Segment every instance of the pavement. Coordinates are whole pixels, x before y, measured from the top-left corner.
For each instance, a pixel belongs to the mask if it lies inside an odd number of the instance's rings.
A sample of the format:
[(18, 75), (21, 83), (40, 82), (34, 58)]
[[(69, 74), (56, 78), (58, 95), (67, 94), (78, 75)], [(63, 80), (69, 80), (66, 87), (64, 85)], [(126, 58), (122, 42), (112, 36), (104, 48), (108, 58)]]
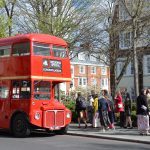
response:
[(111, 129), (103, 131), (99, 128), (94, 128), (90, 127), (84, 128), (84, 124), (81, 124), (81, 128), (78, 128), (78, 124), (72, 123), (69, 126), (69, 128), (67, 134), (70, 135), (79, 136), (95, 138), (104, 139), (116, 140), (120, 141), (133, 142), (137, 143), (150, 144), (150, 135), (146, 136), (145, 134), (144, 136), (140, 135), (137, 128), (129, 129), (121, 128), (118, 126), (115, 127), (115, 130), (111, 130)]

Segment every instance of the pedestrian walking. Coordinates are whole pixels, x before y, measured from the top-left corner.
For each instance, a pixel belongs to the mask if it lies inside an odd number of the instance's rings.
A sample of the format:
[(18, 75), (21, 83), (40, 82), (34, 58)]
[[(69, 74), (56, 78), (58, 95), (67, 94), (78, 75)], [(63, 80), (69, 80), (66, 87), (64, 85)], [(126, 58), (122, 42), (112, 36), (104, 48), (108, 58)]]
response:
[(82, 127), (80, 126), (81, 122), (82, 119), (85, 125), (85, 128), (87, 128), (87, 119), (86, 106), (86, 102), (85, 98), (81, 95), (81, 92), (79, 92), (76, 100), (76, 104), (75, 109), (77, 113), (78, 121), (78, 128)]
[(111, 98), (109, 96), (108, 98), (106, 97), (107, 98), (108, 106), (108, 114), (110, 122), (111, 123), (109, 127), (111, 129), (115, 129), (115, 124), (114, 126), (115, 118), (115, 113), (114, 108), (114, 104)]
[(150, 89), (147, 89), (146, 94), (148, 104), (149, 110), (150, 108)]
[(121, 128), (124, 127), (124, 108), (123, 101), (120, 91), (118, 91), (116, 92), (115, 101), (115, 109), (117, 113), (120, 113), (120, 126)]
[(88, 100), (87, 113), (87, 118), (89, 123), (92, 124), (93, 124), (93, 116), (94, 112), (93, 107), (94, 99), (94, 95), (90, 95), (88, 96)]
[(93, 127), (100, 127), (100, 122), (98, 108), (98, 94), (95, 94), (95, 96), (93, 106), (94, 111), (93, 120)]
[(138, 128), (140, 135), (148, 135), (150, 134), (149, 131), (149, 111), (146, 95), (146, 90), (142, 89), (140, 94), (137, 98), (137, 120)]
[(133, 128), (132, 125), (131, 115), (132, 107), (131, 102), (130, 95), (127, 91), (125, 98), (124, 106), (125, 110), (125, 116), (126, 120), (125, 118), (125, 124), (124, 128), (127, 128), (128, 124), (131, 126), (128, 128), (132, 129)]
[(105, 131), (105, 129), (108, 129), (111, 123), (110, 122), (108, 114), (108, 109), (109, 109), (106, 97), (108, 96), (108, 91), (106, 90), (102, 90), (102, 99), (101, 97), (98, 101), (98, 107), (100, 118), (101, 128), (102, 126), (103, 131)]

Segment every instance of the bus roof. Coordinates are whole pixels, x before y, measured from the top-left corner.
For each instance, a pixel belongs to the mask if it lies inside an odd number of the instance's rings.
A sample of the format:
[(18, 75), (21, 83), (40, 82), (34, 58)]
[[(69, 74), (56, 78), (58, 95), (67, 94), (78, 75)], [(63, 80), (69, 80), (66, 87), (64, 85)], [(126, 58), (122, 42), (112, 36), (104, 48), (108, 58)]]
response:
[(52, 36), (47, 34), (31, 33), (29, 34), (19, 34), (15, 36), (3, 38), (0, 38), (0, 44), (12, 44), (16, 42), (21, 42), (26, 40), (30, 40), (31, 41), (45, 43), (58, 45), (67, 46), (67, 43), (62, 39), (55, 36)]

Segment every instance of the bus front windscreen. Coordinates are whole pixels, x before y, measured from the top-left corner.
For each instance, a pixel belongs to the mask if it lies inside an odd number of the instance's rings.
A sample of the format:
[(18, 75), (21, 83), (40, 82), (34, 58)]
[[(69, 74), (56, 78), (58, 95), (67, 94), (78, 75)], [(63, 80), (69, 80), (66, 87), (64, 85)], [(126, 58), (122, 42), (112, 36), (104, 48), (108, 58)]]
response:
[(39, 43), (34, 42), (33, 45), (34, 56), (35, 55), (48, 56), (50, 56), (50, 49), (49, 44), (45, 44)]
[(51, 96), (50, 98), (51, 86), (51, 85), (49, 81), (45, 81), (37, 80), (35, 81), (34, 82), (34, 99), (37, 100), (50, 100)]
[(52, 51), (53, 49), (53, 56), (55, 57), (66, 58), (67, 57), (67, 53), (66, 48), (59, 46), (53, 46)]

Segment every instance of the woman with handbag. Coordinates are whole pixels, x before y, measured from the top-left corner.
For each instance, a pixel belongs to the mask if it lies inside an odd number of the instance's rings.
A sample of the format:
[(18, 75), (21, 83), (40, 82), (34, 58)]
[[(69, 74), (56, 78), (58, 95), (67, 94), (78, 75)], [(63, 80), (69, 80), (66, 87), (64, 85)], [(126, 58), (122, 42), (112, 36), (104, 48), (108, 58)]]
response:
[(116, 92), (115, 103), (115, 109), (118, 114), (119, 111), (120, 115), (120, 126), (121, 128), (124, 127), (124, 107), (122, 97), (120, 91), (118, 91)]

